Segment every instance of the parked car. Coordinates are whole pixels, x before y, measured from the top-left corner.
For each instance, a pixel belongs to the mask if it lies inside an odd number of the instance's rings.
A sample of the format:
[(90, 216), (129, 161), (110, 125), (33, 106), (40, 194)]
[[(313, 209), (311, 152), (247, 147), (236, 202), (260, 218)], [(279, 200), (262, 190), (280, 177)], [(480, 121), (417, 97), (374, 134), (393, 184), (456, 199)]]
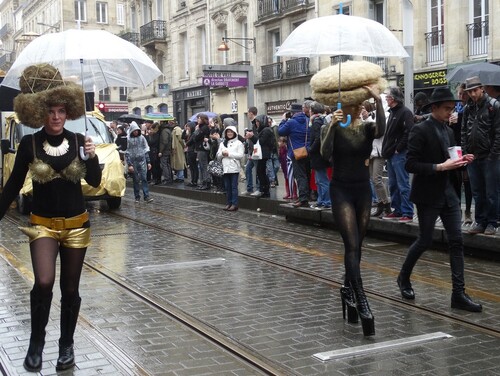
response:
[[(89, 185), (82, 179), (82, 190), (86, 200), (106, 200), (109, 209), (118, 209), (125, 192), (126, 184), (123, 165), (109, 129), (104, 122), (104, 118), (99, 111), (87, 112), (87, 133), (92, 139), (96, 146), (96, 150), (102, 170), (102, 177), (101, 184), (96, 188)], [(12, 172), (17, 148), (24, 135), (35, 133), (38, 130), (26, 126), (19, 122), (15, 113), (6, 118), (5, 137), (1, 141), (1, 148), (3, 157), (2, 186), (6, 183)], [(16, 201), (19, 212), (27, 215), (30, 211), (32, 195), (32, 182), (30, 172), (28, 172), (25, 182)], [(86, 134), (85, 116), (75, 120), (66, 120), (65, 128), (76, 133)]]

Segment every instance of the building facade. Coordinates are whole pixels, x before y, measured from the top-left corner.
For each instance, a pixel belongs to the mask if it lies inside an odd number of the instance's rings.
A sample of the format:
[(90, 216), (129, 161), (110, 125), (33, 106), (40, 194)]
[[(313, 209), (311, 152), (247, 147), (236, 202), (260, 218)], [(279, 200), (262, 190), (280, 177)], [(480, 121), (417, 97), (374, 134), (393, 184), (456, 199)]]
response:
[[(381, 66), (390, 85), (404, 86), (404, 75), (410, 75), (414, 93), (420, 91), (430, 94), (433, 88), (447, 84), (446, 75), (448, 71), (461, 64), (484, 61), (500, 63), (500, 38), (495, 38), (500, 22), (500, 8), (490, 0), (352, 0), (348, 1), (332, 0), (111, 0), (46, 0), (28, 1), (4, 0), (0, 5), (0, 38), (3, 48), (0, 52), (0, 69), (6, 70), (22, 46), (42, 33), (62, 31), (80, 24), (83, 28), (104, 28), (142, 47), (164, 74), (145, 89), (110, 88), (96, 94), (96, 101), (104, 102), (109, 108), (127, 106), (128, 112), (143, 114), (153, 111), (170, 112), (182, 124), (198, 112), (207, 111), (229, 114), (239, 121), (241, 132), (246, 125), (246, 113), (249, 105), (255, 105), (259, 112), (279, 119), (290, 103), (310, 97), (309, 81), (313, 74), (325, 67), (347, 58), (360, 59), (364, 57), (328, 56), (305, 58), (277, 57), (275, 53), (281, 44), (293, 30), (306, 20), (339, 13), (342, 5), (342, 13), (373, 19), (385, 25), (402, 42), (409, 40), (413, 56), (410, 69), (406, 68), (403, 60), (396, 58), (365, 58)], [(411, 25), (404, 24), (404, 19), (411, 20)]]

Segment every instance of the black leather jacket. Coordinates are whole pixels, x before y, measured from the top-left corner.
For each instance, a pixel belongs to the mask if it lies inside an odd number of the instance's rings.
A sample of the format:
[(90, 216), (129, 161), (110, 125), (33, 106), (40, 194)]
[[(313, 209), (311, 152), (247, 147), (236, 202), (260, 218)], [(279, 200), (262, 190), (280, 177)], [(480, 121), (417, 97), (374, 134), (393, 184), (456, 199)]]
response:
[(462, 121), (461, 140), (462, 154), (474, 154), (476, 159), (482, 159), (487, 158), (495, 160), (500, 159), (500, 102), (492, 98), (485, 93), (482, 98), (476, 103), (469, 101), (465, 108)]

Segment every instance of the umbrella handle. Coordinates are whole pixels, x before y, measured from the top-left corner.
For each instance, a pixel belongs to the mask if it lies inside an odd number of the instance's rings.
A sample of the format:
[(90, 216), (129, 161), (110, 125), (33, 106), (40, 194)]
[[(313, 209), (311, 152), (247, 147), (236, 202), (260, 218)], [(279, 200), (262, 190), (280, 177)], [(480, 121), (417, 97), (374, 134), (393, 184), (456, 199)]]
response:
[[(341, 127), (345, 128), (346, 127), (350, 125), (351, 121), (351, 116), (349, 113), (347, 116), (347, 121), (345, 123), (341, 122), (339, 123)], [(337, 109), (340, 110), (341, 108), (342, 107), (340, 102), (338, 102), (337, 105)]]
[[(88, 160), (89, 159), (89, 155), (85, 153), (84, 148), (83, 146), (80, 146), (79, 149), (80, 158), (84, 161)], [(87, 133), (86, 131), (85, 138), (87, 137)]]

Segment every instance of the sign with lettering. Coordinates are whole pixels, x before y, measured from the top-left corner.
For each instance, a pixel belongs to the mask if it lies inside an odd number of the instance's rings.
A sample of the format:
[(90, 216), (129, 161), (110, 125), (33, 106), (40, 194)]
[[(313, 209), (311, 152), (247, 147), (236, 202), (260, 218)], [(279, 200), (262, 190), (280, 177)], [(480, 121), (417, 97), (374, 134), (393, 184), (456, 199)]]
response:
[(297, 101), (294, 99), (292, 100), (280, 101), (272, 102), (268, 102), (266, 105), (266, 114), (271, 115), (275, 114), (274, 115), (278, 114), (281, 115), (285, 113), (292, 103), (294, 103)]
[(448, 85), (448, 82), (446, 78), (447, 73), (447, 69), (442, 69), (440, 70), (417, 73), (414, 74), (414, 89), (423, 89), (428, 88)]
[(220, 87), (244, 87), (248, 86), (248, 77), (246, 72), (226, 72), (220, 71), (214, 72), (204, 71), (204, 74), (202, 78), (202, 82), (203, 86)]

